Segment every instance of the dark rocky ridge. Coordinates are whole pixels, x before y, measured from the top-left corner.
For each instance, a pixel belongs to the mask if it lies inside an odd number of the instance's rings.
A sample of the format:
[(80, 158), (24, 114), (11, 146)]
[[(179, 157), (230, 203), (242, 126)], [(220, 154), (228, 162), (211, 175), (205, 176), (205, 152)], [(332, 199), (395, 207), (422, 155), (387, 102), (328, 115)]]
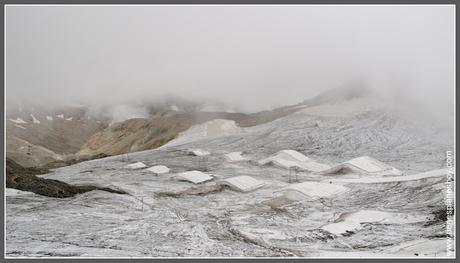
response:
[(57, 180), (40, 178), (35, 175), (40, 174), (44, 174), (50, 171), (44, 168), (25, 168), (10, 159), (6, 159), (6, 188), (13, 188), (19, 190), (32, 192), (44, 196), (62, 198), (71, 197), (75, 195), (95, 190), (101, 190), (113, 193), (121, 194), (125, 194), (125, 192), (111, 189), (109, 188), (103, 188), (90, 185), (71, 185)]

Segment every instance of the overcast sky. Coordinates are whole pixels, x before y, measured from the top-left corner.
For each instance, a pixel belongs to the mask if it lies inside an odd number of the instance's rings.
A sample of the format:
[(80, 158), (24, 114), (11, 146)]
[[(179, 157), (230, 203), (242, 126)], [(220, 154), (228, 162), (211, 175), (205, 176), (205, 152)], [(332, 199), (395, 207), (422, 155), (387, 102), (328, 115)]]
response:
[(438, 105), (453, 105), (455, 49), (455, 6), (359, 6), (355, 5), (343, 6), (198, 6), (6, 6), (7, 101), (19, 98), (44, 102), (63, 103), (81, 101), (96, 103), (115, 103), (170, 94), (193, 99), (217, 99), (249, 111), (260, 110), (298, 102), (352, 80), (361, 79), (368, 81), (373, 88), (414, 98)]

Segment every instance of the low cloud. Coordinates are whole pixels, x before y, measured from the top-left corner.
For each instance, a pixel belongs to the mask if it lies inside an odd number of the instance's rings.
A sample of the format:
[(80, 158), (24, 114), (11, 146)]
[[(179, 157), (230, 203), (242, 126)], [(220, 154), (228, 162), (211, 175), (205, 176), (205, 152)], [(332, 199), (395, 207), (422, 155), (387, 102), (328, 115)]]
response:
[(7, 102), (19, 100), (52, 104), (79, 102), (98, 104), (123, 104), (129, 101), (152, 100), (167, 96), (177, 96), (192, 100), (214, 100), (223, 102), (243, 111), (256, 111), (299, 102), (354, 79), (364, 79), (376, 90), (390, 96), (419, 101), (439, 111), (453, 112), (455, 45), (455, 5), (445, 5), (325, 6), (171, 6), (6, 6)]

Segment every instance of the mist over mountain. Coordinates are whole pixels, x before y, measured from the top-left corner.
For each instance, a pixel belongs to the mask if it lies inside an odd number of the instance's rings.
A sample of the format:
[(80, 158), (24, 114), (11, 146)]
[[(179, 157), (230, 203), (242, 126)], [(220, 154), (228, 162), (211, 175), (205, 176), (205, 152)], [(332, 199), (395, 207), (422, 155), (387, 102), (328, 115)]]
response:
[(254, 112), (297, 103), (326, 91), (356, 80), (365, 81), (367, 86), (402, 104), (414, 101), (443, 114), (453, 112), (454, 66), (454, 9), (450, 6), (327, 6), (129, 6), (80, 7), (57, 6), (7, 6), (6, 29), (6, 82), (7, 106), (19, 100), (50, 105), (77, 103), (97, 105), (116, 105), (161, 100), (169, 96), (183, 98), (194, 102), (219, 101), (238, 112)]
[(5, 257), (32, 257), (81, 258), (106, 257), (139, 258), (215, 257), (396, 258), (455, 258), (454, 212), (455, 204), (455, 131), (454, 127), (455, 61), (455, 5), (10, 5), (5, 6), (6, 159), (5, 188)]

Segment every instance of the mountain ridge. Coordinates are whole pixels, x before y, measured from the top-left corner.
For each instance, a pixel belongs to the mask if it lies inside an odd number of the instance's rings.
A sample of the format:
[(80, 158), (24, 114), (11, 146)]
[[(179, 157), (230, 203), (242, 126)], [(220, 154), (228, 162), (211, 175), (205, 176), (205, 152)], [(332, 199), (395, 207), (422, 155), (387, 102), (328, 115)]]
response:
[[(145, 106), (145, 110), (149, 116), (129, 118), (115, 123), (114, 118), (110, 117), (110, 110), (115, 108), (108, 107), (95, 113), (83, 105), (42, 110), (35, 108), (27, 109), (22, 105), (20, 113), (11, 110), (7, 117), (7, 156), (26, 167), (40, 166), (54, 163), (60, 166), (66, 163), (73, 163), (77, 160), (91, 159), (99, 156), (114, 155), (157, 148), (176, 138), (179, 134), (193, 126), (215, 119), (221, 119), (234, 120), (239, 127), (249, 127), (269, 122), (288, 115), (304, 108), (369, 96), (370, 92), (361, 86), (350, 85), (325, 92), (317, 96), (299, 103), (254, 113), (222, 112), (202, 111), (201, 109), (209, 107), (209, 103), (202, 105), (184, 100), (175, 100), (171, 98)], [(224, 110), (225, 106), (219, 105)]]

